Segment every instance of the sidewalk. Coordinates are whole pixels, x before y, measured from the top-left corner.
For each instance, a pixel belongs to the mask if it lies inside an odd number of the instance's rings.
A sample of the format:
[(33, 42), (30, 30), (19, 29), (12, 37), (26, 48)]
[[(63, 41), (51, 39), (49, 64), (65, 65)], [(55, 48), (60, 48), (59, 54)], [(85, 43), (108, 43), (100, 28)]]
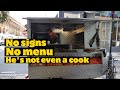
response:
[(0, 51), (4, 50), (4, 47), (6, 46), (0, 46)]
[(120, 73), (117, 73), (115, 79), (120, 79)]
[(106, 79), (106, 75), (101, 76), (93, 79)]
[(27, 74), (0, 74), (0, 79), (25, 79), (25, 75)]
[(25, 75), (17, 75), (15, 79), (25, 79)]
[[(116, 70), (117, 73), (115, 73), (115, 79), (120, 79), (120, 58), (117, 58), (118, 61), (115, 62)], [(106, 75), (101, 76), (94, 79), (106, 79)]]
[[(94, 79), (106, 79), (106, 75), (101, 76)], [(120, 79), (120, 73), (116, 73), (115, 78), (116, 79)]]

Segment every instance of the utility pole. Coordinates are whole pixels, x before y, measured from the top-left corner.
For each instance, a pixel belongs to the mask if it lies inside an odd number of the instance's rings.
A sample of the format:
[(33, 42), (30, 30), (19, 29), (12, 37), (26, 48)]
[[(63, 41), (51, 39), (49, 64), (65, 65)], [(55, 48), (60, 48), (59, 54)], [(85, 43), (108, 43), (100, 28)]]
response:
[(111, 32), (110, 45), (109, 55), (108, 62), (108, 70), (106, 78), (109, 79), (114, 79), (114, 69), (112, 63), (113, 65), (113, 61), (111, 60), (113, 60), (112, 55), (112, 34), (114, 27), (114, 20), (113, 22), (114, 18), (114, 11), (111, 11), (112, 16), (111, 14), (112, 22), (112, 26), (111, 30), (112, 28)]

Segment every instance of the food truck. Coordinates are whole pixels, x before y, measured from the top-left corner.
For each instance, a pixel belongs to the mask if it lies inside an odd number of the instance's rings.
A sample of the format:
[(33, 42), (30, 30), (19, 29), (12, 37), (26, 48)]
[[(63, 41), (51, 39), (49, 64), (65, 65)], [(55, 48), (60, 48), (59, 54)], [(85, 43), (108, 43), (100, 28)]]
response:
[[(48, 29), (52, 29), (58, 36), (58, 40), (56, 44), (48, 44), (48, 46), (54, 47), (55, 50), (54, 55), (56, 57), (90, 57), (90, 64), (29, 64), (28, 67), (28, 71), (29, 79), (52, 79), (56, 78), (69, 79), (84, 79), (95, 78), (100, 76), (106, 73), (106, 71), (108, 68), (108, 58), (106, 55), (106, 48), (109, 48), (110, 38), (110, 28), (111, 21), (109, 20), (101, 20), (97, 19), (81, 18), (83, 19), (77, 18), (32, 18), (28, 17), (24, 19), (27, 19), (27, 34), (29, 39), (48, 39)], [(105, 38), (103, 33), (106, 28), (106, 27), (102, 26), (106, 23), (107, 23), (107, 32), (105, 36)]]

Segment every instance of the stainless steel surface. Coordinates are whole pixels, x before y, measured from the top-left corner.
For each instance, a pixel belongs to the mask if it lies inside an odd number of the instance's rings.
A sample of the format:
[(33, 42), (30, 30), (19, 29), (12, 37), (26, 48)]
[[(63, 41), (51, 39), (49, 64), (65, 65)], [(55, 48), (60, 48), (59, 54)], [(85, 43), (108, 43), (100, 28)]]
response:
[[(29, 78), (32, 79), (47, 79), (51, 77), (54, 78), (59, 78), (61, 77), (65, 79), (77, 79), (94, 78), (100, 76), (104, 73), (107, 68), (107, 61), (108, 59), (106, 57), (102, 59), (103, 63), (104, 64), (99, 64), (83, 65), (77, 65), (61, 66), (43, 66), (31, 67), (29, 66), (28, 70)], [(73, 18), (67, 19), (69, 18), (64, 19), (52, 18), (27, 18), (30, 23), (58, 23), (62, 24), (77, 23), (84, 23), (85, 25), (85, 31), (84, 29), (85, 33), (85, 38), (84, 40), (85, 48), (90, 48), (88, 43), (90, 39), (91, 39), (94, 34), (93, 32), (95, 31), (96, 22), (100, 20), (98, 19), (77, 19)], [(64, 44), (69, 44), (74, 43), (74, 36), (73, 34), (75, 33), (67, 32), (66, 32), (62, 30), (60, 30), (61, 35), (60, 40), (61, 38), (61, 43)], [(72, 52), (73, 53), (67, 52), (69, 53), (56, 53), (55, 56), (57, 55), (58, 56), (71, 56), (75, 57), (76, 56), (90, 56), (94, 54), (92, 53), (87, 53), (81, 54), (84, 52), (80, 52), (76, 53)], [(96, 44), (94, 43), (92, 48), (96, 48)], [(30, 36), (32, 34), (29, 34), (29, 38)], [(57, 32), (59, 31), (57, 28)], [(109, 19), (108, 21), (110, 21)]]
[[(29, 76), (29, 78), (32, 79), (48, 79), (50, 77), (55, 78), (59, 78), (61, 77), (65, 79), (82, 79), (95, 78), (100, 76), (103, 75), (103, 74), (107, 68), (107, 60), (105, 57), (103, 60), (103, 64), (98, 64), (82, 65), (73, 65), (57, 66), (34, 66), (36, 67), (32, 66), (29, 66), (29, 72), (28, 70)], [(83, 55), (83, 53), (75, 53), (71, 52), (73, 53), (67, 52), (69, 53), (55, 53), (55, 56), (74, 56), (72, 57), (78, 56), (82, 56), (82, 55), (85, 56), (85, 54)], [(94, 54), (90, 53), (88, 54), (86, 53), (87, 56), (91, 56)]]

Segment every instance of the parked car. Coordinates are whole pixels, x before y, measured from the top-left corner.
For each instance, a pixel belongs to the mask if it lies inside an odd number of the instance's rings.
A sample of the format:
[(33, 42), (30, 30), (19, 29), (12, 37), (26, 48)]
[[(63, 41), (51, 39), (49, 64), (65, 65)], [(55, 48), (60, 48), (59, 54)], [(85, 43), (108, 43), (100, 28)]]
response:
[(0, 33), (0, 45), (3, 45), (4, 43), (4, 39), (5, 39), (7, 35), (3, 34), (4, 33)]

